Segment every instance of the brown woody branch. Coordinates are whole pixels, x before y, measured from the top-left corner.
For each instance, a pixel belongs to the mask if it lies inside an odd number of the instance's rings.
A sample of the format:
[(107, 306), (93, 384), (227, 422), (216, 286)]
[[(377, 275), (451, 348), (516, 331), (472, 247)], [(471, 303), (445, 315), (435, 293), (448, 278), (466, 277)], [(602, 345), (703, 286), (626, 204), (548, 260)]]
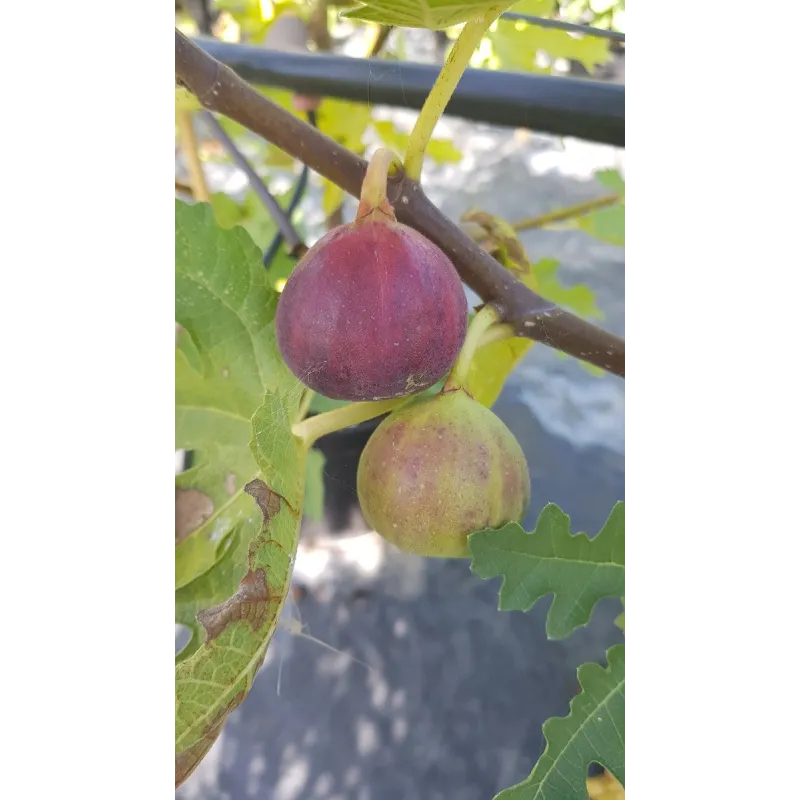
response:
[[(519, 336), (533, 339), (622, 377), (625, 372), (624, 340), (605, 331), (562, 309), (529, 289), (514, 277), (434, 206), (417, 183), (400, 173), (389, 180), (389, 199), (393, 203), (398, 220), (418, 230), (448, 254), (462, 278), (484, 301), (497, 306), (503, 320), (511, 325)], [(215, 60), (176, 29), (176, 80), (197, 96), (206, 109), (225, 114), (299, 160), (355, 197), (359, 196), (367, 162), (262, 95), (227, 67)]]

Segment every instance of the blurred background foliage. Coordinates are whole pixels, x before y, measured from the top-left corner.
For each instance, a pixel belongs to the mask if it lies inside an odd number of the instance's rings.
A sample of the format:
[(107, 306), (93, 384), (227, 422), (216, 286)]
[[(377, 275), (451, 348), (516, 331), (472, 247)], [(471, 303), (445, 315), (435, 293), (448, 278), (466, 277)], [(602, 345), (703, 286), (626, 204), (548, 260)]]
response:
[[(176, 26), (188, 35), (212, 35), (224, 41), (294, 51), (329, 51), (356, 57), (372, 57), (406, 60), (405, 30), (340, 17), (341, 12), (357, 8), (359, 3), (335, 0), (176, 0)], [(538, 73), (564, 74), (577, 66), (589, 74), (610, 60), (613, 43), (606, 39), (540, 27), (527, 21), (500, 19), (491, 27), (472, 59), (472, 67)], [(372, 146), (387, 146), (402, 154), (410, 130), (401, 130), (394, 121), (377, 117), (373, 106), (332, 98), (304, 98), (283, 89), (258, 87), (265, 95), (294, 114), (304, 118), (309, 108), (315, 106), (317, 126), (327, 135), (361, 156)], [(576, 0), (560, 3), (549, 0), (519, 0), (508, 11), (623, 31), (625, 0)], [(247, 154), (260, 176), (267, 179), (273, 171), (299, 173), (300, 166), (273, 145), (250, 135), (238, 124), (224, 118), (219, 121), (236, 142), (247, 140)], [(259, 246), (265, 248), (272, 231), (267, 213), (250, 192), (236, 211), (221, 197), (214, 204), (221, 225), (240, 224), (247, 228)], [(313, 179), (323, 183), (322, 204), (330, 228), (342, 222), (343, 190), (318, 176)], [(437, 164), (458, 163), (463, 156), (450, 140), (434, 137), (427, 154)], [(441, 60), (462, 26), (439, 31), (429, 31)], [(206, 139), (200, 149), (200, 160), (212, 162), (226, 158), (225, 152)], [(184, 91), (176, 93), (179, 108), (197, 108), (196, 103)], [(605, 232), (610, 229), (606, 219), (594, 226)], [(623, 236), (612, 231), (611, 236), (618, 242)]]

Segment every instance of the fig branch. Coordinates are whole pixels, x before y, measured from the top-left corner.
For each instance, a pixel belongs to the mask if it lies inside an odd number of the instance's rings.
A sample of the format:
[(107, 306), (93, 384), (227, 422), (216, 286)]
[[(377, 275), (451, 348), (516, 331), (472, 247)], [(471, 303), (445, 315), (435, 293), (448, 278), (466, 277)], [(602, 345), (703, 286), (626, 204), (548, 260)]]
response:
[[(422, 233), (449, 256), (463, 281), (487, 303), (491, 302), (499, 311), (501, 320), (512, 326), (517, 335), (538, 341), (622, 377), (625, 372), (625, 341), (566, 311), (526, 287), (443, 214), (425, 195), (418, 182), (411, 180), (401, 170), (389, 177), (389, 192), (398, 220)], [(176, 80), (194, 94), (205, 108), (224, 114), (261, 136), (358, 199), (367, 167), (366, 161), (264, 96), (228, 68), (210, 56), (176, 29)]]
[(449, 53), (440, 73), (425, 101), (409, 137), (404, 163), (405, 171), (408, 177), (418, 181), (421, 175), (425, 152), (438, 122), (453, 94), (459, 81), (468, 65), (472, 55), (491, 25), (502, 11), (502, 7), (487, 9), (483, 15), (466, 23)]

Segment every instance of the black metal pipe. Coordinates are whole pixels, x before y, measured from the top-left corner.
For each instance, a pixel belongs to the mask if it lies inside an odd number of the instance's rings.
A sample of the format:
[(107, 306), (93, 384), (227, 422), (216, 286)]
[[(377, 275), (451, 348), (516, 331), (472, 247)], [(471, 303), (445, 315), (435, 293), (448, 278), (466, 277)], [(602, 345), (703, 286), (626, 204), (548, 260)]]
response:
[[(294, 189), (293, 193), (286, 211), (288, 218), (291, 219), (304, 196), (308, 185), (309, 169), (307, 165), (303, 163), (300, 175)], [(265, 251), (263, 257), (263, 264), (266, 269), (269, 269), (283, 241), (280, 229), (274, 236), (271, 242)], [(317, 128), (317, 122), (316, 111), (310, 110), (306, 115), (310, 125)], [(296, 251), (291, 254), (295, 257), (303, 257), (301, 253)]]
[(245, 174), (252, 190), (265, 207), (275, 223), (282, 239), (286, 241), (292, 253), (307, 249), (292, 225), (290, 213), (285, 212), (246, 158), (237, 147), (211, 112), (201, 111), (200, 116), (206, 123), (216, 138), (221, 141), (228, 154), (234, 162)]
[[(474, 121), (522, 128), (624, 147), (625, 85), (582, 79), (473, 69), (467, 69), (447, 107), (446, 113)], [(420, 110), (439, 72), (438, 66), (376, 59), (366, 59), (326, 54), (308, 54), (278, 52), (257, 46), (226, 43), (198, 36), (194, 41), (213, 57), (228, 65), (243, 78), (254, 84), (284, 88), (308, 95), (328, 96), (360, 102)]]

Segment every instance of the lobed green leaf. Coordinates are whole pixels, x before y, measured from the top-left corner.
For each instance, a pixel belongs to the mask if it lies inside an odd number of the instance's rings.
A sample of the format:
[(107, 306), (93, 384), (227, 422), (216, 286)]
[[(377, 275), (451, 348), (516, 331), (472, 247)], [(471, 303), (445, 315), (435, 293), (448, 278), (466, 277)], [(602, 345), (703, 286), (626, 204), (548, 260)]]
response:
[(498, 529), (475, 532), (469, 536), (469, 545), (472, 556), (471, 570), (483, 579), (502, 576), (499, 598), (499, 609), (527, 611), (542, 597), (553, 593), (553, 601), (547, 615), (546, 630), (549, 639), (564, 639), (578, 628), (587, 625), (596, 604), (603, 597), (624, 597), (624, 501), (615, 505), (601, 531), (592, 540), (584, 534), (570, 535), (569, 518), (556, 504), (548, 504), (541, 512), (534, 531), (529, 533), (516, 523), (510, 523)]
[(625, 691), (625, 656), (624, 645), (616, 645), (607, 651), (607, 669), (595, 663), (585, 664), (578, 668), (577, 675), (582, 691), (571, 702), (569, 716), (561, 718), (550, 718), (543, 726), (546, 748), (530, 775), (522, 782), (497, 794), (494, 800), (575, 800), (588, 797), (586, 778), (588, 767), (592, 762), (602, 764), (624, 787)]

